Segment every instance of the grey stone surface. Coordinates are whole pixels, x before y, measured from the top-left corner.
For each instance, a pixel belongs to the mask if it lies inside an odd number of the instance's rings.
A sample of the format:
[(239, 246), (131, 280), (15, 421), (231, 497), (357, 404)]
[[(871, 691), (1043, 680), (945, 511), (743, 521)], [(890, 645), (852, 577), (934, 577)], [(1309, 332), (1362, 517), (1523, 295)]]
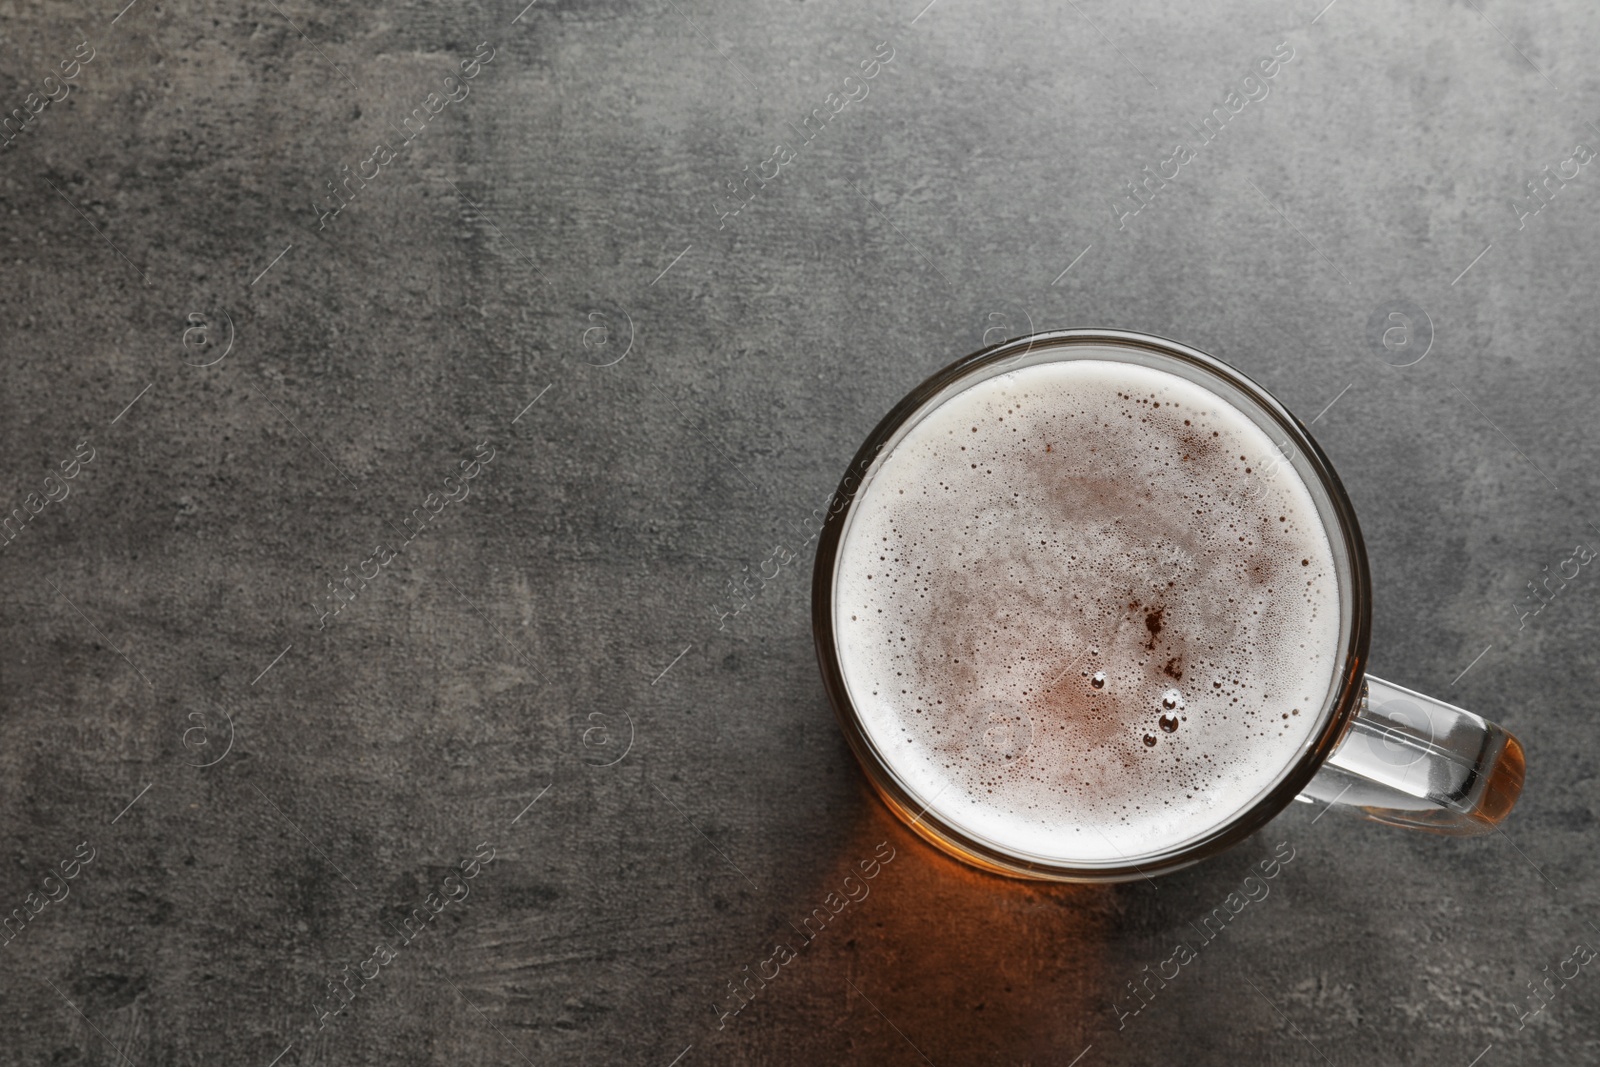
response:
[[(1525, 185), (1592, 144), (1598, 9), (1585, 3), (974, 3), (540, 3), (396, 4), (5, 3), (0, 3), (4, 110), (22, 107), (84, 40), (94, 57), (0, 157), (3, 506), (31, 516), (0, 555), (0, 894), (27, 914), (63, 861), (76, 873), (0, 952), (0, 1059), (14, 1063), (303, 1065), (421, 1063), (1589, 1064), (1600, 1061), (1597, 967), (1562, 962), (1596, 941), (1596, 572), (1587, 567), (1534, 617), (1526, 589), (1596, 533), (1594, 277), (1600, 172), (1587, 163), (1534, 215)], [(1116, 326), (1171, 336), (1231, 361), (1310, 421), (1358, 504), (1376, 580), (1374, 670), (1500, 719), (1528, 744), (1528, 790), (1502, 835), (1460, 841), (1390, 830), (1299, 804), (1235, 851), (1155, 883), (1096, 888), (1025, 885), (970, 872), (919, 843), (873, 799), (837, 732), (816, 673), (808, 629), (810, 522), (869, 427), (928, 372), (1027, 327)], [(1120, 1028), (1113, 1000), (1282, 841), (1295, 852), (1272, 888)], [(894, 860), (735, 1017), (713, 1007), (884, 841)], [(460, 467), (486, 441), (490, 463), (385, 566), (372, 553)], [(1369, 341), (1369, 319), (1403, 305), (1425, 312), (1432, 350), (1410, 367)], [(1283, 42), (1294, 54), (1208, 145), (1191, 128)], [(1120, 226), (1115, 200), (1181, 143), (1196, 154)], [(382, 143), (397, 153), (322, 227), (332, 182)], [(781, 142), (796, 155), (736, 216), (722, 188), (760, 170)], [(459, 101), (425, 107), (482, 41), (494, 51)], [(319, 630), (327, 582), (373, 569), (379, 574)], [(378, 974), (326, 1021), (330, 982), (362, 969)], [(407, 944), (399, 925), (445, 886), (454, 899)], [(794, 127), (865, 86), (807, 145)], [(1578, 967), (1535, 1016), (1528, 983)], [(446, 879), (483, 844), (495, 858), (469, 881)], [(734, 616), (728, 583), (749, 573), (758, 593)], [(90, 462), (42, 495), (80, 441)], [(862, 65), (885, 40), (894, 57), (865, 82)], [(775, 546), (801, 556), (771, 576)]]

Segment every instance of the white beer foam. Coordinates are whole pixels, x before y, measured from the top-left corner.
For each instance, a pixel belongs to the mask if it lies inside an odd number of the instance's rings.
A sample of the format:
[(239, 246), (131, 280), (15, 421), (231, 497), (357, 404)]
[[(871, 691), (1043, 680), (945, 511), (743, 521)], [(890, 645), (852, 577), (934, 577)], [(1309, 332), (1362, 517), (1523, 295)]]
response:
[(1253, 803), (1312, 740), (1339, 661), (1339, 592), (1331, 547), (1306, 485), (1262, 429), (1221, 397), (1171, 373), (1116, 361), (1081, 358), (1034, 365), (982, 381), (947, 400), (911, 429), (857, 496), (838, 555), (833, 609), (841, 669), (864, 729), (901, 781), (952, 824), (1009, 852), (1065, 863), (1131, 861), (1201, 837)]

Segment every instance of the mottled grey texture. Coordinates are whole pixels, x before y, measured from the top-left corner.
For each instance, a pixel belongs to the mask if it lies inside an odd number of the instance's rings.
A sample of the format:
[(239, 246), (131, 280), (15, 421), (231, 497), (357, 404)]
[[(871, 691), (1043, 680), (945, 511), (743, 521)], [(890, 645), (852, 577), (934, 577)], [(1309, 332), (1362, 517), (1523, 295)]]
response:
[[(18, 508), (85, 439), (96, 456), (0, 555), (1, 908), (17, 908), (85, 840), (96, 858), (0, 953), (0, 1060), (60, 1064), (819, 1064), (1469, 1064), (1600, 1061), (1600, 974), (1588, 966), (1521, 1030), (1513, 1005), (1595, 931), (1596, 573), (1588, 569), (1519, 630), (1518, 599), (1596, 530), (1594, 278), (1600, 172), (1588, 165), (1519, 229), (1512, 198), (1595, 137), (1597, 8), (1585, 3), (1181, 3), (769, 2), (366, 4), (134, 2), (2, 3), (5, 112), (87, 38), (95, 58), (1, 158), (4, 509)], [(873, 800), (831, 720), (809, 645), (810, 520), (875, 420), (935, 367), (1027, 327), (1114, 326), (1168, 335), (1229, 360), (1290, 404), (1313, 427), (1358, 505), (1376, 580), (1374, 669), (1502, 720), (1528, 744), (1529, 786), (1504, 836), (1457, 841), (1386, 829), (1299, 805), (1238, 850), (1152, 885), (1035, 887), (972, 873), (924, 847)], [(1272, 888), (1120, 1031), (1110, 1003), (1283, 840), (1296, 852)], [(1120, 231), (1112, 201), (1282, 41), (1295, 58)], [(483, 841), (497, 858), (323, 1030), (314, 1005)], [(324, 631), (311, 605), (333, 577), (355, 571), (483, 440), (495, 459)], [(324, 230), (313, 206), (483, 41), (495, 57)], [(715, 1004), (883, 841), (896, 858), (722, 1030)], [(718, 226), (722, 183), (756, 171), (812, 109), (865, 86), (750, 204)], [(1395, 369), (1367, 346), (1368, 317), (1406, 299), (1427, 312), (1436, 335), (1424, 361)], [(801, 555), (730, 617), (729, 580), (761, 572), (776, 545)], [(871, 81), (845, 83), (883, 40), (895, 55)]]

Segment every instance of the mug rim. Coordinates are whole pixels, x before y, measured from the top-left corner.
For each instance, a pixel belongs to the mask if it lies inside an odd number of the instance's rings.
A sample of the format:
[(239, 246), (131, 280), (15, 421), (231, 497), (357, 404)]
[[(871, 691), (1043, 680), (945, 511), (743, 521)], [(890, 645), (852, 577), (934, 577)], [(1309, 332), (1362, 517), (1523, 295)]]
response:
[[(1371, 626), (1371, 585), (1365, 547), (1351, 502), (1330, 461), (1302, 422), (1268, 391), (1223, 361), (1179, 342), (1155, 335), (1115, 329), (1082, 328), (1039, 332), (1008, 340), (955, 360), (918, 384), (878, 422), (856, 453), (834, 493), (819, 535), (812, 580), (812, 629), (818, 661), (829, 699), (852, 753), (880, 797), (912, 829), (942, 849), (979, 868), (1014, 877), (1073, 882), (1122, 882), (1180, 869), (1228, 849), (1264, 826), (1300, 794), (1343, 738), (1361, 705)], [(1241, 391), (1283, 431), (1306, 460), (1301, 476), (1313, 475), (1325, 490), (1338, 530), (1325, 526), (1330, 542), (1341, 543), (1350, 570), (1351, 616), (1335, 678), (1338, 687), (1334, 707), (1322, 729), (1271, 789), (1219, 826), (1171, 854), (1143, 863), (1084, 866), (1022, 859), (963, 833), (932, 812), (933, 802), (921, 808), (893, 776), (864, 731), (846, 685), (837, 649), (833, 613), (834, 576), (841, 539), (858, 491), (880, 452), (903, 425), (941, 392), (978, 371), (1038, 349), (1097, 345), (1142, 349), (1193, 366)]]

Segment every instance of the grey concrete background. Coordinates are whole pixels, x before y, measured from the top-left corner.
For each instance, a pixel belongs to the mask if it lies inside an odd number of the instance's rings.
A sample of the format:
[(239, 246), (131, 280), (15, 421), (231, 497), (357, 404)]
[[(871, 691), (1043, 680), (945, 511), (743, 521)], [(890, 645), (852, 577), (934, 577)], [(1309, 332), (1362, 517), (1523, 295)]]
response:
[[(1600, 10), (1582, 2), (1004, 3), (397, 3), (4, 2), (0, 4), (0, 79), (7, 113), (89, 41), (74, 87), (1, 153), (0, 477), (24, 530), (0, 551), (0, 908), (33, 917), (0, 952), (0, 1060), (60, 1064), (1369, 1064), (1600, 1063), (1600, 967), (1563, 963), (1596, 932), (1596, 572), (1586, 566), (1534, 616), (1529, 589), (1596, 532), (1594, 287), (1600, 172), (1586, 164), (1533, 216), (1525, 185), (1599, 140), (1594, 58)], [(920, 378), (956, 357), (1028, 327), (1118, 326), (1171, 336), (1231, 361), (1310, 421), (1358, 504), (1376, 579), (1374, 670), (1501, 720), (1528, 745), (1529, 785), (1503, 836), (1458, 841), (1386, 829), (1300, 804), (1234, 852), (1154, 883), (1102, 888), (1029, 886), (967, 871), (916, 841), (873, 800), (832, 722), (807, 628), (811, 521), (868, 428)], [(1270, 891), (1120, 1029), (1111, 1003), (1283, 841), (1296, 851)], [(1120, 230), (1115, 200), (1283, 42), (1295, 57)], [(884, 841), (895, 858), (739, 1015), (728, 991)], [(352, 573), (486, 441), (495, 458), (350, 604), (317, 628), (326, 583)], [(324, 229), (328, 185), (372, 154), (482, 41), (494, 58)], [(886, 40), (894, 57), (739, 214), (719, 222), (724, 187), (767, 159)], [(330, 991), (444, 886), (457, 895), (323, 1026)], [(1369, 318), (1420, 308), (1432, 348), (1410, 367), (1369, 339)], [(44, 502), (45, 479), (83, 442), (94, 458)], [(469, 882), (445, 881), (483, 842), (495, 858)]]

